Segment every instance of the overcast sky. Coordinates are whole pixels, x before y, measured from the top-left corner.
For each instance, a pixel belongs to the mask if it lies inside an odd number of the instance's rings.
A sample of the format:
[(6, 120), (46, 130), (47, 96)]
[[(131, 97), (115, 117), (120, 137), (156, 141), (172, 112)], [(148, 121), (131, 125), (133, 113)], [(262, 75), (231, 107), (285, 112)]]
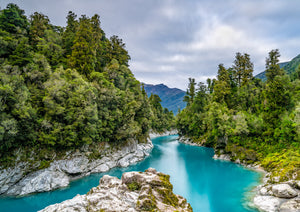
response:
[(53, 25), (66, 26), (66, 14), (71, 10), (79, 16), (85, 14), (90, 17), (96, 13), (100, 15), (101, 25), (107, 36), (116, 35), (123, 39), (131, 57), (130, 67), (137, 79), (143, 82), (153, 84), (163, 83), (171, 87), (176, 87), (186, 90), (189, 76), (195, 78), (197, 82), (201, 81), (205, 82), (208, 77), (212, 78), (216, 76), (218, 64), (223, 63), (227, 68), (232, 65), (236, 52), (249, 53), (253, 62), (256, 74), (264, 70), (265, 60), (270, 50), (278, 48), (281, 54), (281, 61), (287, 61), (300, 54), (300, 0), (294, 0), (182, 0), (8, 0), (0, 0), (1, 9), (11, 2), (18, 4), (29, 15), (36, 11), (41, 12), (49, 17)]

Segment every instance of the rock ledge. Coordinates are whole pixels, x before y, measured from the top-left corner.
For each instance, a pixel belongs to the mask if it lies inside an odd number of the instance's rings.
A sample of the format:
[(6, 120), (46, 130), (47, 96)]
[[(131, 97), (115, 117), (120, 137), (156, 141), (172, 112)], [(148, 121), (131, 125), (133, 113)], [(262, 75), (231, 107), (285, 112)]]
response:
[(23, 162), (16, 164), (16, 166), (0, 170), (0, 195), (15, 196), (23, 196), (32, 193), (49, 191), (68, 186), (70, 181), (86, 176), (92, 173), (101, 172), (106, 172), (110, 169), (116, 167), (126, 167), (137, 162), (142, 160), (147, 156), (148, 156), (153, 147), (151, 140), (150, 139), (145, 143), (139, 143), (135, 141), (128, 145), (117, 151), (108, 152), (105, 156), (100, 159), (89, 159), (85, 152), (78, 152), (70, 155), (65, 159), (53, 161), (48, 168), (32, 172), (29, 171), (28, 164)]

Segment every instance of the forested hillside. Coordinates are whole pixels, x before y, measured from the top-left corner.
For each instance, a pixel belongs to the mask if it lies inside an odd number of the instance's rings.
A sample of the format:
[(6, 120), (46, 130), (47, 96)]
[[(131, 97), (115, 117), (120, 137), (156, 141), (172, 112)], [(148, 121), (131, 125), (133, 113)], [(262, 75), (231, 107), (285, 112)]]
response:
[(132, 73), (128, 64), (130, 57), (122, 40), (117, 36), (107, 37), (101, 27), (99, 15), (88, 17), (84, 15), (78, 18), (72, 11), (68, 13), (66, 18), (67, 26), (63, 27), (52, 25), (48, 17), (41, 13), (36, 12), (28, 18), (24, 15), (24, 11), (14, 4), (8, 4), (6, 8), (0, 11), (0, 142), (0, 157), (2, 162), (13, 161), (13, 154), (17, 149), (54, 150), (74, 149), (86, 145), (92, 145), (104, 142), (117, 143), (128, 142), (132, 139), (146, 141), (150, 127), (155, 131), (162, 131), (169, 127), (169, 123), (174, 119), (173, 114), (163, 109), (158, 101), (147, 97), (146, 93)]
[(292, 178), (300, 179), (300, 74), (300, 66), (297, 67), (294, 77), (290, 78), (278, 64), (280, 55), (278, 50), (272, 50), (269, 54), (266, 60), (266, 75), (267, 79), (265, 83), (258, 79), (252, 77), (253, 65), (248, 54), (237, 53), (232, 67), (227, 68), (220, 64), (218, 68), (218, 74), (216, 79), (207, 79), (207, 86), (201, 82), (197, 85), (194, 79), (189, 79), (189, 85), (187, 94), (185, 98), (187, 106), (177, 117), (177, 125), (180, 135), (189, 137), (195, 142), (215, 148), (217, 152), (231, 154), (234, 159), (239, 159), (248, 163), (253, 163), (257, 161), (267, 170), (272, 172), (272, 176), (279, 176), (281, 180), (286, 180)]
[(165, 108), (166, 108), (170, 111), (174, 111), (172, 112), (176, 115), (178, 112), (178, 110), (182, 110), (184, 107), (185, 109), (186, 103), (182, 101), (186, 93), (183, 91), (177, 88), (170, 88), (163, 84), (153, 85), (148, 84), (144, 84), (144, 87), (147, 94), (150, 97), (151, 94), (155, 94), (159, 96), (161, 99), (161, 105)]
[[(290, 61), (288, 62), (279, 63), (279, 67), (284, 69), (284, 71), (293, 79), (298, 77), (296, 75), (300, 73), (297, 73), (297, 69), (300, 64), (300, 55), (298, 55)], [(266, 72), (265, 71), (256, 75), (255, 77), (261, 79), (262, 81), (266, 81), (267, 80), (266, 76)]]

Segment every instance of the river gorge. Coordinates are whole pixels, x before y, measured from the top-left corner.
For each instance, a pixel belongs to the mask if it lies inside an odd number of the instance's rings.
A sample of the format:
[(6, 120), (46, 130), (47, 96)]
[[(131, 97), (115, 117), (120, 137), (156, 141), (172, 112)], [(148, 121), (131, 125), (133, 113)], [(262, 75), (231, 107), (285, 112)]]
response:
[(115, 168), (105, 173), (93, 174), (70, 183), (68, 187), (50, 192), (40, 193), (23, 197), (15, 198), (8, 197), (0, 199), (0, 205), (1, 211), (21, 211), (28, 212), (40, 210), (51, 204), (57, 203), (72, 198), (78, 194), (85, 194), (93, 187), (97, 186), (101, 177), (106, 174), (113, 176), (121, 177), (122, 173), (130, 171), (143, 171), (150, 167), (152, 167), (159, 171), (171, 175), (170, 180), (174, 187), (174, 193), (185, 197), (191, 205), (194, 211), (213, 212), (222, 212), (226, 211), (237, 212), (248, 212), (257, 210), (248, 207), (248, 203), (251, 196), (251, 190), (254, 186), (258, 185), (261, 177), (261, 173), (250, 170), (231, 162), (217, 160), (213, 160), (214, 150), (209, 148), (187, 145), (178, 142), (178, 136), (173, 135), (163, 137), (153, 138), (152, 140), (154, 147), (149, 156), (144, 160), (134, 165), (124, 168)]

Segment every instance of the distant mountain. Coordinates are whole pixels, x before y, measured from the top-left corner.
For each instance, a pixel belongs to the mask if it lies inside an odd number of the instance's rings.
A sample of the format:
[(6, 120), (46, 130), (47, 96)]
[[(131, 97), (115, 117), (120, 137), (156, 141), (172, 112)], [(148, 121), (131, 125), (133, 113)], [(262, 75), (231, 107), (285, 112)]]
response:
[[(300, 54), (294, 58), (290, 61), (281, 63), (278, 64), (281, 66), (279, 67), (284, 69), (288, 75), (292, 75), (296, 70), (297, 68), (300, 64)], [(263, 72), (262, 72), (256, 75), (255, 77), (261, 79), (262, 81), (266, 81), (265, 71)]]
[(295, 72), (297, 68), (300, 64), (300, 54), (294, 58), (287, 64), (283, 67), (286, 72), (287, 72), (287, 74), (291, 75)]
[(178, 111), (179, 107), (181, 110), (186, 107), (186, 103), (184, 102), (183, 101), (183, 97), (185, 96), (186, 92), (177, 88), (170, 88), (163, 84), (154, 85), (148, 84), (144, 84), (144, 87), (147, 94), (149, 96), (152, 94), (150, 93), (156, 94), (162, 99), (161, 105), (171, 111), (176, 115)]

